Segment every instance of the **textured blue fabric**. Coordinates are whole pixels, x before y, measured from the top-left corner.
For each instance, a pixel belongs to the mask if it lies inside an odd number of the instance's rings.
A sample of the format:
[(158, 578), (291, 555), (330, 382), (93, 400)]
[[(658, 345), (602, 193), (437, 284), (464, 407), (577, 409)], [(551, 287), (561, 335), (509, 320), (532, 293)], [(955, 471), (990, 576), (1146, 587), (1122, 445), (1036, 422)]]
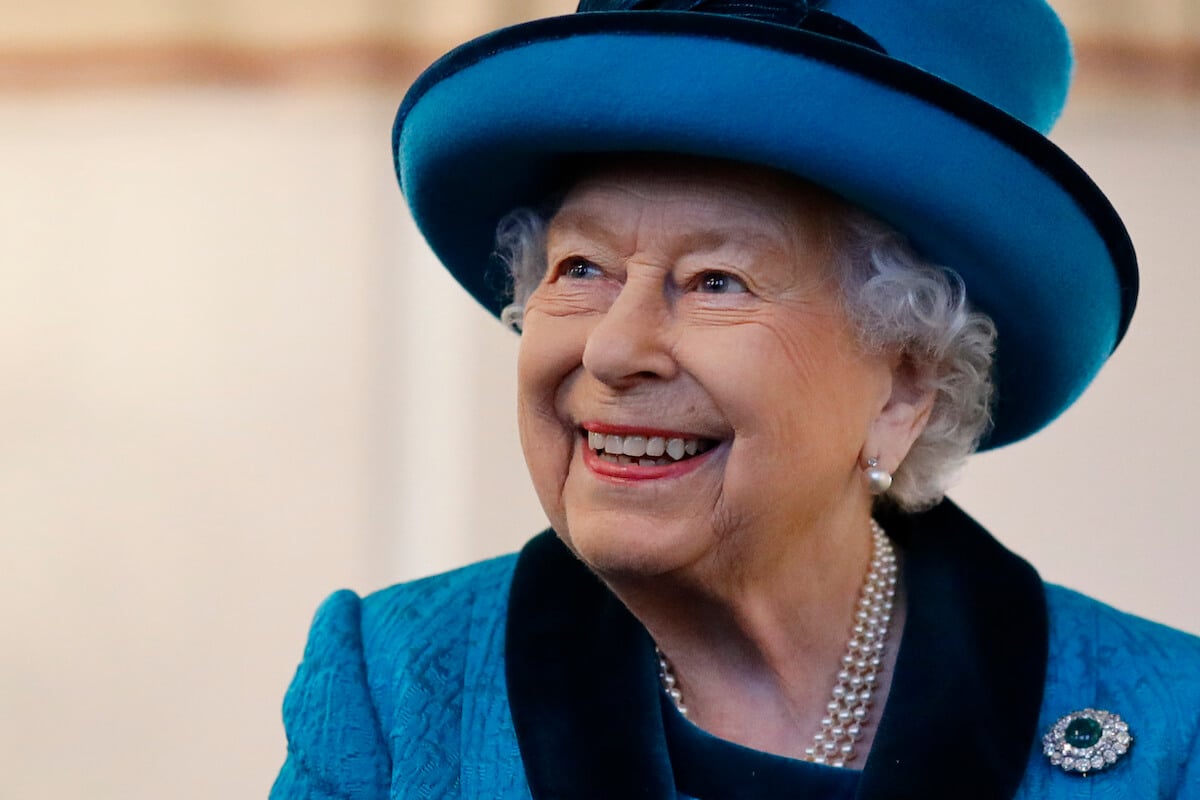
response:
[(1033, 752), (1020, 797), (1083, 798), (1118, 800), (1142, 800), (1146, 798), (1176, 798), (1186, 800), (1200, 798), (1200, 666), (1200, 640), (1123, 613), (1070, 590), (1048, 586), (1051, 630), (1051, 653), (1040, 727), (1045, 732), (1062, 715), (1088, 707), (1116, 712), (1129, 724), (1135, 740), (1131, 751), (1111, 776), (1104, 772), (1085, 780), (1048, 766), (1040, 751)]
[(288, 758), (272, 793), (282, 797), (302, 797), (317, 800), (365, 800), (386, 796), (390, 780), (389, 759), (375, 703), (371, 699), (366, 665), (360, 600), (353, 592), (341, 591), (330, 597), (317, 612), (302, 662), (284, 700), (284, 719), (304, 732), (302, 736), (289, 736)]
[(325, 800), (497, 798), (526, 800), (529, 795), (505, 695), (503, 661), (503, 622), (514, 557), (506, 557), (386, 590), (362, 599), (345, 590), (330, 597), (316, 614), (304, 659), (283, 704), (289, 743), (287, 760), (271, 792), (272, 800)]
[(924, 256), (961, 274), (972, 302), (998, 324), (996, 424), (983, 447), (994, 447), (1028, 436), (1056, 417), (1082, 392), (1119, 341), (1131, 317), (1137, 293), (1136, 257), (1117, 213), (1081, 169), (1034, 129), (1048, 130), (1062, 103), (1069, 73), (1069, 49), (1061, 25), (1041, 0), (1003, 2), (832, 0), (822, 6), (880, 40), (890, 56), (835, 39), (775, 25), (694, 12), (627, 11), (578, 14), (527, 23), (477, 39), (440, 60), (413, 85), (397, 117), (393, 140), (398, 178), (419, 229), (456, 279), (494, 315), (505, 305), (509, 281), (492, 255), (497, 221), (516, 206), (542, 206), (572, 178), (569, 166), (598, 153), (665, 152), (726, 159), (774, 168), (820, 184), (900, 229)]
[[(380, 592), (361, 600), (347, 591), (333, 595), (316, 615), (305, 656), (283, 705), (289, 755), (270, 796), (275, 800), (359, 800), (393, 798), (529, 800), (505, 690), (503, 645), (508, 586), (516, 558), (506, 557)], [(1066, 589), (1046, 587), (1051, 627), (1050, 655), (1041, 718), (1043, 732), (1064, 714), (1089, 707), (1111, 710), (1127, 719), (1136, 740), (1129, 755), (1113, 770), (1082, 778), (1051, 767), (1035, 745), (1017, 799), (1066, 798), (1073, 800), (1200, 800), (1200, 639), (1125, 614)]]

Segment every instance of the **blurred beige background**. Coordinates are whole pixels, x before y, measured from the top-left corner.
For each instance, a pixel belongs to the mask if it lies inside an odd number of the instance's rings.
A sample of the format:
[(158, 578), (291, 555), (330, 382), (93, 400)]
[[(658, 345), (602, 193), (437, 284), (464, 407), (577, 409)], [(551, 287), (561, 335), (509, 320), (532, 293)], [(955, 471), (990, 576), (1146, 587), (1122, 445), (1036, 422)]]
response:
[[(0, 513), (0, 799), (263, 797), (285, 752), (278, 706), (302, 649), (309, 616), (324, 596), (342, 585), (364, 591), (515, 548), (544, 523), (526, 481), (512, 421), (515, 338), (472, 305), (439, 269), (411, 225), (389, 169), (391, 115), (415, 72), (448, 46), (503, 23), (571, 9), (568, 0), (462, 0), (323, 3), (289, 0), (43, 2), (3, 0), (0, 15)], [(1087, 395), (1056, 424), (1031, 441), (975, 459), (953, 496), (1052, 579), (1146, 616), (1200, 633), (1200, 512), (1194, 499), (1200, 477), (1200, 337), (1197, 200), (1200, 181), (1200, 1), (1057, 0), (1078, 42), (1077, 91), (1055, 138), (1096, 178), (1126, 218), (1143, 261), (1143, 297), (1130, 335)]]

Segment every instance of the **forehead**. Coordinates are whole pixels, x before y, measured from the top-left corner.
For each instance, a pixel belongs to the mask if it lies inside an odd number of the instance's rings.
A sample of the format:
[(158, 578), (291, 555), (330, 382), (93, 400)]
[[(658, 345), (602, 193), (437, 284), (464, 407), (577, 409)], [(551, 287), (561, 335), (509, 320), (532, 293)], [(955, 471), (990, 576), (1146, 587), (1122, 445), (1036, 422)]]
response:
[(550, 224), (551, 236), (569, 234), (616, 236), (666, 231), (682, 235), (765, 242), (802, 239), (827, 231), (828, 223), (842, 206), (840, 201), (828, 192), (790, 176), (762, 168), (714, 160), (674, 158), (654, 160), (633, 158), (603, 163), (587, 171), (570, 187)]

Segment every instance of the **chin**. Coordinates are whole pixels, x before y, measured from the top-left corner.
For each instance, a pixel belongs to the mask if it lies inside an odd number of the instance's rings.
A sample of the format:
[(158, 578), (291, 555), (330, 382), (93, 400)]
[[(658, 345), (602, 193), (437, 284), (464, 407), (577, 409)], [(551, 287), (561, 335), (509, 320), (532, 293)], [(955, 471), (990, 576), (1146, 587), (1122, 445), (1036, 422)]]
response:
[(559, 531), (560, 537), (591, 570), (607, 581), (656, 577), (683, 569), (699, 560), (706, 550), (705, 543), (709, 538), (705, 533), (681, 524), (681, 520), (618, 512), (598, 513), (568, 514), (567, 526)]

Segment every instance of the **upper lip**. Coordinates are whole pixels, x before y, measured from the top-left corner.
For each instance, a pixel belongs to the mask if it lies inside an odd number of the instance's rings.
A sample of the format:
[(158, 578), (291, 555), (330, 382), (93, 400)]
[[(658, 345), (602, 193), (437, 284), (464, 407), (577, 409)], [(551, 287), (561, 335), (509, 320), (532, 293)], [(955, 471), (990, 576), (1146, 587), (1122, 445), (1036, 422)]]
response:
[(660, 437), (666, 439), (716, 439), (720, 437), (708, 436), (694, 432), (647, 426), (610, 423), (597, 421), (586, 421), (579, 427), (588, 432), (624, 436)]

